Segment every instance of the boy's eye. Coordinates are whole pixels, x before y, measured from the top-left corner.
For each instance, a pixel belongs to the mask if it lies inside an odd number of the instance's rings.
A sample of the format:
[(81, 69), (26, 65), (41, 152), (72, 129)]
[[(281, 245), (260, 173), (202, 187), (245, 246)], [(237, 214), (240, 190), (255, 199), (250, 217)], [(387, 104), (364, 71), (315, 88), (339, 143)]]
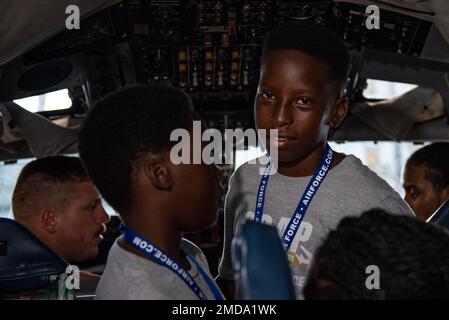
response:
[(272, 100), (274, 100), (274, 96), (271, 92), (267, 91), (261, 91), (260, 93), (259, 91), (259, 96), (266, 100), (274, 101)]
[(309, 105), (313, 102), (312, 101), (309, 97), (301, 97), (297, 100), (297, 104), (302, 105)]
[(412, 199), (416, 199), (419, 195), (419, 193), (416, 188), (409, 188), (407, 191)]

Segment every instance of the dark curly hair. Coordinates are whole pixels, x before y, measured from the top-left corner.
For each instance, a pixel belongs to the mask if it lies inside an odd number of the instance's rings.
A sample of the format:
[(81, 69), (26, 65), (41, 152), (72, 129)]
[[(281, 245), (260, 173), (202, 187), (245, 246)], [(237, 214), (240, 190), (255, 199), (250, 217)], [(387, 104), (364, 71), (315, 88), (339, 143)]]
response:
[(160, 152), (168, 149), (177, 142), (170, 142), (170, 135), (173, 130), (179, 128), (189, 129), (192, 125), (191, 121), (192, 103), (188, 95), (167, 83), (155, 83), (150, 85), (134, 85), (107, 96), (96, 104), (91, 110), (81, 129), (79, 136), (79, 150), (81, 159), (90, 177), (106, 201), (120, 214), (124, 214), (132, 208), (133, 198), (133, 175), (140, 158), (150, 152)]
[[(315, 260), (304, 290), (305, 299), (449, 299), (449, 234), (444, 230), (432, 224), (427, 224), (412, 217), (392, 215), (378, 208), (364, 213), (359, 217), (349, 217), (342, 220), (335, 231), (331, 231), (327, 238), (315, 255)], [(380, 289), (368, 290), (365, 284), (370, 273), (366, 274), (367, 266), (374, 265), (379, 268), (380, 276)]]
[(307, 22), (291, 21), (277, 27), (271, 31), (265, 40), (262, 53), (262, 63), (270, 52), (277, 50), (288, 49), (298, 50), (299, 51), (324, 62), (328, 64), (330, 68), (330, 75), (336, 84), (339, 91), (343, 89), (347, 80), (350, 63), (350, 57), (348, 51), (338, 36), (333, 31), (318, 25)]

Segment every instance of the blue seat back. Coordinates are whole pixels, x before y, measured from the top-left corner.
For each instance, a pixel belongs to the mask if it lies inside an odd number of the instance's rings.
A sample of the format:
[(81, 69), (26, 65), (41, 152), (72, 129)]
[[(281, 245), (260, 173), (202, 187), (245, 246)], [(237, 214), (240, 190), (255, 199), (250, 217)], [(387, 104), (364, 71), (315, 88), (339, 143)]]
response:
[(65, 272), (68, 263), (54, 253), (43, 243), (23, 226), (12, 219), (0, 218), (0, 293), (15, 293), (30, 290), (51, 287), (57, 285), (57, 280), (54, 276)]
[(289, 300), (296, 299), (289, 262), (276, 228), (274, 227), (252, 221), (246, 221), (238, 230), (232, 245), (232, 256), (237, 292), (237, 298), (241, 299), (256, 300)]

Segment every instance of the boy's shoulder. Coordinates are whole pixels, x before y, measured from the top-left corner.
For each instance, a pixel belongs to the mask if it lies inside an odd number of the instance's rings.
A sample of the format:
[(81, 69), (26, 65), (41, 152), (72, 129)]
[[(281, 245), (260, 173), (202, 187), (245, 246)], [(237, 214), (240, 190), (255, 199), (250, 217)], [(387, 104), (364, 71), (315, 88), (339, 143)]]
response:
[[(173, 280), (177, 277), (169, 270), (161, 266), (156, 263), (127, 251), (119, 245), (117, 240), (111, 248), (105, 270), (102, 278), (97, 288), (96, 299), (148, 299), (152, 300), (169, 299), (183, 299), (190, 298), (185, 289), (176, 290), (176, 284)], [(180, 247), (185, 253), (193, 255), (202, 265), (209, 273), (209, 271), (206, 258), (200, 249), (195, 244), (183, 238)]]
[(137, 255), (129, 252), (120, 246), (117, 239), (110, 250), (104, 272), (97, 289), (96, 298), (99, 299), (138, 299), (142, 296), (146, 296), (152, 291), (154, 291), (154, 287), (159, 285), (159, 282), (165, 280), (164, 270), (155, 263)]
[[(162, 271), (166, 271), (167, 269), (161, 267), (156, 263), (127, 251), (119, 245), (118, 241), (116, 241), (111, 248), (108, 257), (107, 266), (111, 269), (127, 269), (132, 272), (136, 272), (137, 270), (141, 270), (150, 274), (156, 274)], [(192, 242), (184, 238), (182, 238), (180, 245), (180, 249), (185, 253), (194, 257), (203, 265), (208, 267), (206, 257), (200, 248)]]
[[(357, 189), (366, 192), (374, 192), (378, 197), (383, 198), (396, 192), (387, 182), (373, 171), (363, 164), (361, 160), (352, 154), (347, 154), (341, 162), (330, 171), (326, 179), (328, 187), (338, 184), (339, 188), (344, 187), (351, 189)], [(267, 162), (266, 157), (262, 156), (255, 160), (249, 161), (238, 167), (231, 178), (231, 185), (241, 184), (250, 185), (253, 189), (257, 187), (259, 183), (263, 172)], [(279, 179), (283, 184), (293, 181), (292, 179), (287, 180)], [(301, 177), (297, 179), (303, 181), (305, 177)], [(272, 179), (272, 183), (276, 183), (276, 179)]]
[(350, 154), (345, 156), (344, 160), (332, 170), (336, 180), (340, 180), (340, 182), (348, 185), (352, 185), (369, 189), (373, 189), (389, 193), (391, 192), (395, 192), (393, 188), (382, 178), (375, 172), (363, 163), (360, 159), (353, 155)]
[[(361, 178), (383, 179), (361, 162), (361, 160), (352, 154), (347, 154), (349, 155), (344, 155), (344, 158), (341, 163), (334, 167), (330, 172), (333, 174), (337, 173), (341, 175), (342, 174), (349, 174)], [(233, 174), (233, 178), (237, 177), (256, 176), (261, 176), (265, 169), (267, 165), (268, 161), (266, 156), (262, 156), (255, 159), (246, 162), (241, 165), (237, 168)], [(303, 177), (298, 178), (303, 180)]]
[[(354, 202), (364, 203), (365, 209), (380, 208), (394, 214), (401, 214), (413, 216), (413, 212), (399, 194), (387, 181), (382, 178), (375, 172), (362, 163), (360, 159), (353, 155), (347, 155), (341, 164), (343, 164), (339, 169), (334, 172), (334, 182), (339, 185), (338, 192), (344, 193), (348, 195), (348, 203), (356, 203)], [(339, 167), (338, 165), (335, 169)]]
[[(365, 165), (355, 155), (345, 155), (345, 158), (329, 172), (320, 188), (320, 192), (318, 196), (325, 207), (329, 200), (334, 207), (336, 202), (347, 207), (352, 207), (355, 212), (361, 212), (365, 209), (376, 208), (383, 208), (393, 213), (402, 213), (408, 215), (412, 215), (411, 211), (405, 202), (398, 193), (383, 179)], [(246, 200), (250, 208), (253, 206), (253, 198), (257, 192), (261, 179), (261, 175), (259, 170), (265, 167), (249, 163), (245, 163), (236, 170), (232, 177), (226, 200), (227, 212), (235, 212), (242, 202)], [(269, 179), (270, 186), (269, 191), (277, 197), (289, 197), (294, 193), (296, 198), (298, 188), (305, 188), (310, 180), (310, 177), (286, 177), (277, 173)], [(246, 211), (246, 205), (242, 206)]]

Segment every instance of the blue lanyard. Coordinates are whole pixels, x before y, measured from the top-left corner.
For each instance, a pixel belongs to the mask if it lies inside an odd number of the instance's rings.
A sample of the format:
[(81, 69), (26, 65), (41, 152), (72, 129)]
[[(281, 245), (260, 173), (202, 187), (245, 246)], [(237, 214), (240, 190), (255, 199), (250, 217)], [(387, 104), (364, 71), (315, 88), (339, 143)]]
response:
[[(195, 293), (200, 300), (207, 300), (206, 296), (196, 282), (187, 271), (183, 269), (180, 263), (174, 259), (170, 257), (155, 245), (140, 235), (124, 225), (120, 225), (125, 239), (128, 243), (130, 245), (160, 265), (169, 269), (185, 282), (190, 289)], [(214, 282), (192, 255), (187, 255), (187, 258), (195, 264), (200, 274), (203, 278), (213, 294), (216, 300), (223, 300), (223, 297), (221, 293)]]
[[(325, 178), (331, 166), (333, 159), (333, 151), (327, 143), (326, 148), (320, 164), (315, 171), (306, 188), (283, 234), (282, 241), (285, 249), (289, 250), (295, 236), (312, 200)], [(261, 222), (262, 220), (266, 189), (268, 184), (269, 174), (271, 167), (271, 160), (267, 166), (263, 175), (259, 186), (255, 211), (255, 220)]]

